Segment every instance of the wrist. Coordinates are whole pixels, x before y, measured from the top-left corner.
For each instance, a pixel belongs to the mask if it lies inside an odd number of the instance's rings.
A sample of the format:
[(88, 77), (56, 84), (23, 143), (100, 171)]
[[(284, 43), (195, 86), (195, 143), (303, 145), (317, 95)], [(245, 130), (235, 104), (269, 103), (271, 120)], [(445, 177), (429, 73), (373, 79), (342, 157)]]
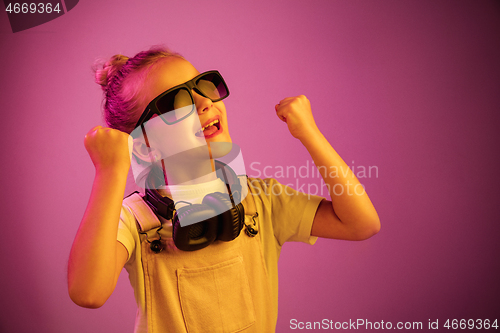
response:
[(115, 166), (117, 165), (113, 166), (109, 166), (105, 167), (103, 166), (96, 167), (96, 177), (103, 178), (108, 178), (114, 180), (112, 181), (126, 180), (130, 166), (128, 165)]
[(309, 131), (306, 131), (298, 138), (300, 141), (306, 148), (319, 144), (326, 139), (317, 127), (316, 128)]

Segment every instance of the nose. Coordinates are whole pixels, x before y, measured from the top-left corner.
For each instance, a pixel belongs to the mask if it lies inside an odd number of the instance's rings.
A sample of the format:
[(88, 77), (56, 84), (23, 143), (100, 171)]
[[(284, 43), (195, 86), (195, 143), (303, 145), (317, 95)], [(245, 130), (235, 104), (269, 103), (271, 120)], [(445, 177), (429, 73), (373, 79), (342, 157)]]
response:
[(194, 102), (195, 100), (195, 106), (196, 104), (198, 114), (202, 114), (208, 111), (209, 111), (213, 104), (213, 103), (210, 99), (203, 96), (199, 94), (195, 91), (194, 90), (192, 91)]

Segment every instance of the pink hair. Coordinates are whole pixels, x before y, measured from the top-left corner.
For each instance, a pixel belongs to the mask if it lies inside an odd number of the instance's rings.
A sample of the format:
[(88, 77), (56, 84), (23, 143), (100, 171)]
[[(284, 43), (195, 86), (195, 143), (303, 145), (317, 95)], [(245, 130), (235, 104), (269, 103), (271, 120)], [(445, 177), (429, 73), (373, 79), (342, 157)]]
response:
[(133, 131), (142, 111), (137, 109), (142, 102), (140, 95), (140, 89), (148, 72), (155, 63), (166, 58), (174, 57), (183, 58), (182, 56), (167, 49), (161, 46), (156, 46), (147, 51), (143, 51), (130, 58), (120, 54), (114, 56), (103, 65), (98, 65), (94, 68), (95, 72), (96, 82), (101, 85), (104, 92), (104, 119), (109, 127), (128, 133)]

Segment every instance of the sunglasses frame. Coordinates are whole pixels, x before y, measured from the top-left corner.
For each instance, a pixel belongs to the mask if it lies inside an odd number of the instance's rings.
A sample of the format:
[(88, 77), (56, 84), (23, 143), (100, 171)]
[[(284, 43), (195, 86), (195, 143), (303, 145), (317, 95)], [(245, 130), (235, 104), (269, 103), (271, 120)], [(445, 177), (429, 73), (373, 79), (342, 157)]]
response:
[[(192, 91), (193, 90), (200, 95), (211, 100), (213, 102), (217, 102), (222, 100), (228, 97), (230, 93), (228, 88), (221, 74), (216, 70), (210, 70), (212, 71), (207, 71), (200, 74), (188, 81), (173, 87), (167, 90), (156, 97), (149, 103), (144, 111), (141, 116), (135, 127), (136, 128), (140, 126), (151, 118), (156, 113), (159, 117), (164, 113), (161, 113), (156, 104), (162, 97), (173, 91), (181, 88), (185, 88), (187, 89), (194, 106), (195, 103)], [(221, 78), (221, 81), (225, 88), (227, 93), (224, 97), (217, 99), (212, 99), (204, 94), (202, 91), (197, 88), (196, 81), (208, 74), (215, 74)], [(162, 116), (161, 118), (167, 125), (171, 125), (181, 121), (191, 115), (197, 108), (193, 106), (193, 110), (186, 115), (179, 119), (173, 122), (168, 122)]]

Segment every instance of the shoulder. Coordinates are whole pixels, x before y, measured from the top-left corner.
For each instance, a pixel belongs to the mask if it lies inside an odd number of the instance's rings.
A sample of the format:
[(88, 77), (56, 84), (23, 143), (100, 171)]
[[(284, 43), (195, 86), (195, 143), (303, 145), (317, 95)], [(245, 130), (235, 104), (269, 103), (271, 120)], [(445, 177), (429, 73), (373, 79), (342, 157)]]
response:
[(289, 241), (298, 241), (313, 244), (316, 239), (310, 235), (313, 220), (319, 205), (325, 198), (318, 196), (301, 192), (294, 189), (290, 186), (285, 185), (273, 178), (259, 179), (261, 178), (248, 178), (248, 185), (257, 202), (262, 202), (263, 220), (269, 220), (275, 237), (279, 245)]
[(272, 209), (280, 211), (286, 207), (287, 210), (293, 214), (300, 214), (305, 210), (315, 212), (319, 204), (325, 198), (313, 194), (305, 193), (299, 190), (296, 190), (290, 186), (281, 183), (273, 178), (259, 179), (261, 178), (248, 178), (248, 185), (250, 193), (265, 206), (267, 206)]
[(252, 192), (257, 192), (253, 195), (264, 195), (268, 196), (272, 194), (274, 189), (275, 194), (283, 185), (273, 178), (267, 178), (263, 179), (259, 178), (253, 178), (249, 177), (247, 181), (249, 187)]
[(133, 226), (135, 222), (135, 217), (132, 210), (131, 211), (130, 205), (127, 204), (127, 198), (125, 198), (122, 203), (120, 215), (120, 226), (126, 226), (130, 230), (132, 225)]
[(124, 209), (130, 213), (133, 219), (139, 223), (142, 230), (150, 230), (159, 227), (161, 223), (156, 215), (138, 192), (134, 192), (123, 200), (122, 209)]
[(122, 204), (120, 216), (120, 221), (129, 227), (137, 220), (133, 212), (138, 209), (136, 208), (144, 203), (141, 195), (137, 192), (133, 192), (123, 199)]
[(303, 201), (316, 201), (324, 199), (324, 198), (315, 194), (306, 193), (305, 189), (301, 187), (297, 189), (294, 189), (292, 184), (282, 184), (277, 180), (273, 178), (267, 178), (263, 179), (257, 178), (248, 178), (248, 185), (255, 196), (256, 195), (263, 195), (267, 197), (272, 198), (275, 200), (296, 201), (298, 200)]

